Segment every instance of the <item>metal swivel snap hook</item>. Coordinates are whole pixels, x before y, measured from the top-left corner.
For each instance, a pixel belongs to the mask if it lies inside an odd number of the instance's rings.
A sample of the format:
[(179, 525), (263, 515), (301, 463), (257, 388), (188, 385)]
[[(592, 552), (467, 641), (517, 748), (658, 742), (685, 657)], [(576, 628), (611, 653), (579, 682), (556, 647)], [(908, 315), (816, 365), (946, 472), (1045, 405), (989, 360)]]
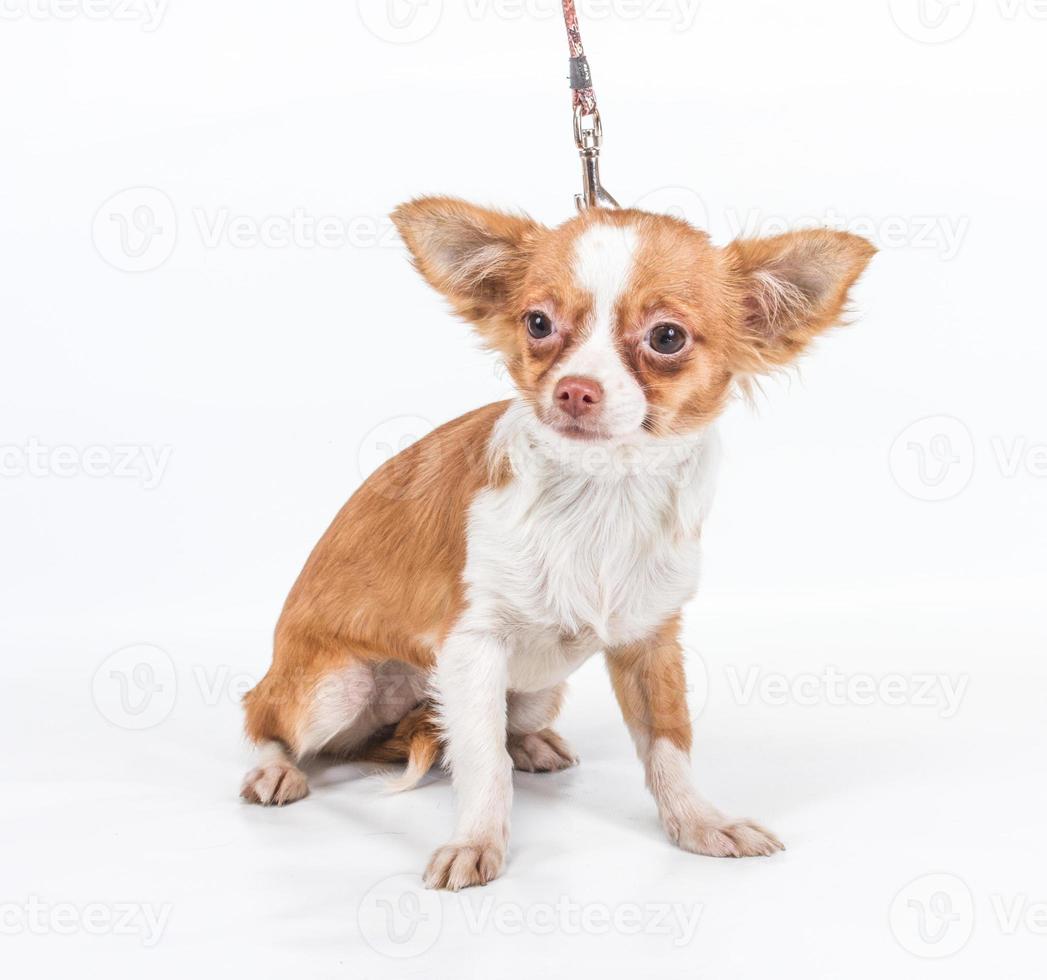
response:
[(594, 207), (618, 208), (619, 204), (601, 183), (599, 169), (599, 158), (603, 137), (601, 120), (599, 112), (595, 107), (591, 113), (586, 114), (582, 105), (575, 105), (574, 110), (574, 134), (582, 164), (583, 193), (574, 195), (579, 210)]

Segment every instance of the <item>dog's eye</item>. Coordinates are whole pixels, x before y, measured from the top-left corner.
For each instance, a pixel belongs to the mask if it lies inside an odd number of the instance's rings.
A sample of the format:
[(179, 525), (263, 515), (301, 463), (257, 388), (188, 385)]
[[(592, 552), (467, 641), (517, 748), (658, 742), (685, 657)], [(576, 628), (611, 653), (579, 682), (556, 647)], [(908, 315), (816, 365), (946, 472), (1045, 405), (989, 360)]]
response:
[(544, 313), (537, 311), (531, 311), (526, 316), (526, 322), (528, 331), (531, 337), (538, 339), (543, 339), (549, 337), (553, 331), (553, 326), (549, 317)]
[(671, 355), (679, 352), (683, 347), (686, 341), (686, 336), (682, 328), (674, 324), (668, 323), (662, 323), (656, 325), (651, 331), (648, 337), (648, 343), (653, 350), (662, 355)]

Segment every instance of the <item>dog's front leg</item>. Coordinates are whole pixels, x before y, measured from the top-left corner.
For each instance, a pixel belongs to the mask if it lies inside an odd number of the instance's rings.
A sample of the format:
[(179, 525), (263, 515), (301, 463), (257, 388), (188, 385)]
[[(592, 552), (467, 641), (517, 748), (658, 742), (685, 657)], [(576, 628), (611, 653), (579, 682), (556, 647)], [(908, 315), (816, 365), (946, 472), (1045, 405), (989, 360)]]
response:
[(655, 799), (662, 822), (670, 839), (684, 850), (714, 856), (768, 855), (784, 847), (779, 839), (752, 821), (730, 819), (701, 797), (693, 786), (690, 763), (691, 725), (686, 699), (686, 685), (682, 649), (678, 640), (679, 620), (673, 620), (648, 641), (607, 652), (607, 661), (616, 696), (645, 769), (647, 785)]
[(508, 649), (493, 635), (457, 630), (450, 635), (438, 655), (433, 680), (445, 741), (445, 758), (450, 768), (457, 799), (457, 824), (453, 841), (435, 851), (424, 874), (427, 887), (457, 890), (468, 886), (485, 884), (500, 873), (507, 849), (512, 791), (512, 761), (506, 749), (506, 716), (508, 669)]

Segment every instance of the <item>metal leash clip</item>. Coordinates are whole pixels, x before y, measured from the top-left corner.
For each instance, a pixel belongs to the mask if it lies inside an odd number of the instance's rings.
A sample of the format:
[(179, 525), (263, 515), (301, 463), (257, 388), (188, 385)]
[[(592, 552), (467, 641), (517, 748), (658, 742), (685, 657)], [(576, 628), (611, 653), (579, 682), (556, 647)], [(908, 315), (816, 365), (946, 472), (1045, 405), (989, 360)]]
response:
[(619, 204), (603, 186), (600, 180), (599, 167), (599, 157), (603, 137), (601, 120), (599, 112), (595, 107), (591, 113), (585, 113), (582, 105), (576, 104), (574, 108), (573, 120), (575, 141), (578, 148), (582, 164), (583, 193), (574, 196), (579, 211), (594, 207), (620, 208)]

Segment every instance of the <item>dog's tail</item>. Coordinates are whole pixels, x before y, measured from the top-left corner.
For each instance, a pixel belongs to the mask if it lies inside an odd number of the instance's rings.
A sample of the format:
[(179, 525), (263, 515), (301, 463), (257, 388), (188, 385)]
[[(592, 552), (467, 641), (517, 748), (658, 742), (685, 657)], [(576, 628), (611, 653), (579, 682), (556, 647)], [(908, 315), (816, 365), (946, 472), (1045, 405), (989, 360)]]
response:
[(387, 781), (385, 787), (388, 792), (401, 792), (415, 787), (438, 761), (442, 753), (442, 744), (433, 703), (427, 700), (417, 706), (400, 720), (392, 734), (365, 747), (355, 758), (364, 761), (383, 763), (406, 763), (406, 768), (400, 776)]

